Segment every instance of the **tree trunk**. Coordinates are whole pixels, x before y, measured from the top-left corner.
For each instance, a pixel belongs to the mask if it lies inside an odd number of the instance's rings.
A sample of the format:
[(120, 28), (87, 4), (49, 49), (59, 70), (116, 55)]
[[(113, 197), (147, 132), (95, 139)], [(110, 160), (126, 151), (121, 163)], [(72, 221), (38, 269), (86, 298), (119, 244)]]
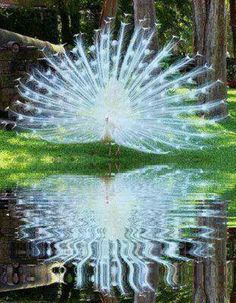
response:
[(115, 17), (117, 12), (118, 2), (118, 0), (105, 0), (104, 3), (101, 14), (100, 23), (100, 25), (102, 28), (105, 22), (108, 17)]
[(236, 261), (234, 261), (233, 266), (233, 287), (232, 292), (230, 298), (230, 303), (235, 303), (236, 301)]
[(230, 303), (235, 303), (236, 301), (236, 257), (235, 259), (236, 253), (236, 228), (228, 228), (228, 236), (229, 234), (228, 240), (229, 246), (228, 244), (229, 256), (229, 260), (231, 264), (232, 270), (231, 268), (230, 282), (232, 290), (230, 294)]
[(71, 33), (74, 37), (74, 35), (79, 33), (80, 31), (80, 12), (78, 11), (74, 12), (72, 12), (70, 13), (71, 21)]
[[(134, 6), (134, 14), (135, 26), (141, 25), (145, 27), (149, 27), (154, 30), (156, 31), (156, 15), (155, 4), (154, 0), (133, 0)], [(152, 43), (151, 48), (157, 50), (158, 48), (157, 32), (154, 39)]]
[(236, 0), (230, 0), (230, 23), (232, 32), (233, 44), (233, 55), (235, 59), (236, 57)]
[(109, 295), (101, 293), (99, 293), (100, 300), (102, 300), (99, 302), (104, 303), (118, 303), (118, 301), (116, 297)]
[(69, 15), (66, 7), (63, 0), (59, 0), (58, 3), (58, 9), (61, 21), (62, 31), (61, 29), (62, 41), (64, 43), (71, 43), (73, 39), (72, 40), (72, 35), (70, 29)]
[[(211, 91), (208, 97), (203, 102), (218, 100), (222, 100), (226, 99), (226, 8), (224, 0), (193, 0), (194, 39), (194, 49), (195, 53), (199, 52), (203, 57), (197, 60), (199, 65), (206, 63), (213, 66), (214, 70), (207, 76), (199, 80), (200, 83), (206, 80), (211, 80), (215, 81), (219, 79), (224, 83), (218, 83)], [(212, 116), (227, 116), (227, 106), (224, 103), (211, 113)]]
[[(13, 32), (1, 29), (0, 30), (0, 43), (1, 47), (7, 46), (9, 42), (14, 42), (24, 47), (34, 47), (40, 49), (46, 48), (51, 51), (54, 52), (64, 52), (64, 47), (61, 45), (52, 44), (52, 43), (45, 41), (26, 36)], [(0, 60), (1, 62), (3, 59)]]
[(227, 249), (226, 251), (227, 233), (227, 204), (222, 202), (222, 205), (214, 205), (214, 210), (219, 213), (219, 217), (201, 217), (198, 221), (200, 226), (206, 226), (210, 228), (214, 231), (213, 236), (214, 238), (210, 240), (210, 239), (207, 240), (209, 244), (212, 244), (211, 256), (204, 258), (200, 257), (194, 261), (194, 279), (193, 302), (196, 303), (225, 303), (226, 293), (226, 257)]

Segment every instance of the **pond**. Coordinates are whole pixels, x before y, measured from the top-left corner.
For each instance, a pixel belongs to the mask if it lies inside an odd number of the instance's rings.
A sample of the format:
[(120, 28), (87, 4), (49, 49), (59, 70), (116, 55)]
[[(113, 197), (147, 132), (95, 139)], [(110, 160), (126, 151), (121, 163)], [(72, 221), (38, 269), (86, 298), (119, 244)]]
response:
[(210, 170), (178, 168), (165, 165), (157, 165), (124, 172), (109, 173), (102, 175), (51, 175), (39, 180), (33, 180), (27, 185), (18, 185), (14, 187), (2, 189), (0, 195), (0, 302), (143, 302), (148, 303), (161, 302), (208, 302), (213, 303), (236, 302), (236, 217), (235, 194), (230, 174), (217, 173), (215, 169)]

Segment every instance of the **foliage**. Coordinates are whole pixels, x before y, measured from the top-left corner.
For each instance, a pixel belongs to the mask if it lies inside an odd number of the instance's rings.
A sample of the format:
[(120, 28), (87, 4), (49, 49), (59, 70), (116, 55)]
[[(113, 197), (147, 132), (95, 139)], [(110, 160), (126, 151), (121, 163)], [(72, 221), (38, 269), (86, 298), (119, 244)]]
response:
[[(37, 36), (38, 38), (52, 42), (64, 42), (61, 32), (61, 24), (52, 16), (56, 13), (58, 16), (63, 9), (69, 17), (69, 36), (67, 40), (72, 44), (73, 42), (73, 35), (83, 31), (88, 42), (91, 43), (92, 34), (94, 29), (99, 27), (99, 21), (103, 3), (103, 0), (94, 0), (92, 1), (86, 0), (18, 0), (20, 7), (15, 11), (7, 9), (0, 9), (0, 19), (1, 27), (7, 29), (31, 36)], [(181, 0), (155, 0), (156, 6), (157, 20), (159, 36), (159, 40), (162, 45), (166, 44), (174, 34), (181, 37), (186, 41), (181, 50), (186, 53), (192, 51), (192, 0), (185, 1)], [(132, 1), (118, 0), (117, 23), (125, 18), (123, 14), (129, 14), (128, 21), (133, 22), (133, 8)], [(34, 15), (33, 11), (35, 6), (44, 4), (44, 8), (49, 8), (52, 14), (51, 21), (49, 16), (45, 19), (43, 23), (39, 20), (40, 16), (38, 8)], [(232, 36), (229, 24), (229, 14), (228, 12), (227, 30), (229, 50), (232, 49)], [(229, 11), (229, 4), (226, 9)]]
[[(60, 30), (59, 41), (65, 43), (63, 42), (73, 43), (73, 36), (79, 32), (84, 32), (87, 39), (91, 42), (90, 38), (94, 28), (97, 28), (99, 23), (99, 19), (103, 1), (101, 0), (96, 0), (92, 1), (86, 0), (79, 1), (75, 0), (43, 0), (39, 2), (42, 7), (42, 4), (56, 13), (60, 18), (60, 22), (56, 21), (55, 23)], [(22, 5), (28, 9), (32, 9), (35, 5), (35, 0), (18, 0), (18, 3)], [(47, 24), (46, 28), (51, 25)], [(65, 31), (63, 34), (63, 29)]]
[(227, 77), (228, 85), (232, 87), (236, 87), (236, 60), (233, 58), (228, 58), (227, 61)]
[(1, 13), (4, 10), (0, 9), (0, 20), (1, 28), (5, 29), (25, 35), (35, 37), (40, 39), (49, 41), (54, 43), (58, 43), (59, 41), (57, 26), (57, 17), (55, 11), (47, 9), (42, 10), (25, 7), (22, 7), (17, 9), (11, 8), (13, 9), (5, 9), (5, 13)]
[(157, 0), (156, 3), (156, 7), (158, 27), (159, 40), (162, 45), (171, 39), (173, 35), (178, 36), (185, 40), (184, 48), (186, 52), (190, 52), (192, 47), (192, 4), (190, 0), (185, 1), (179, 0)]
[[(31, 0), (18, 0), (20, 8), (14, 10), (0, 11), (0, 18), (1, 27), (7, 29), (31, 36), (37, 36), (38, 38), (52, 42), (65, 42), (73, 43), (73, 35), (83, 31), (88, 42), (91, 43), (92, 34), (94, 29), (99, 27), (99, 21), (103, 3), (103, 0), (93, 0), (95, 1), (83, 0), (79, 1), (75, 0), (43, 0), (39, 1)], [(156, 4), (157, 20), (158, 24), (159, 38), (161, 45), (166, 44), (171, 38), (174, 35), (180, 36), (186, 40), (185, 46), (185, 52), (191, 49), (192, 22), (191, 19), (192, 12), (191, 5), (191, 1), (173, 0), (157, 0)], [(117, 29), (120, 21), (126, 19), (126, 21), (133, 22), (133, 8), (132, 1), (118, 0), (117, 25)], [(61, 16), (63, 11), (68, 17), (69, 23), (66, 25), (62, 19), (59, 24), (55, 18), (55, 14)], [(48, 9), (43, 24), (40, 20), (40, 15), (47, 7)], [(63, 24), (67, 29), (67, 37), (62, 35), (62, 30)], [(39, 8), (36, 9), (33, 7), (44, 4), (44, 8), (39, 10)], [(129, 14), (129, 17), (124, 17), (124, 14)], [(6, 13), (10, 17), (6, 18)], [(4, 17), (1, 16), (4, 12)]]

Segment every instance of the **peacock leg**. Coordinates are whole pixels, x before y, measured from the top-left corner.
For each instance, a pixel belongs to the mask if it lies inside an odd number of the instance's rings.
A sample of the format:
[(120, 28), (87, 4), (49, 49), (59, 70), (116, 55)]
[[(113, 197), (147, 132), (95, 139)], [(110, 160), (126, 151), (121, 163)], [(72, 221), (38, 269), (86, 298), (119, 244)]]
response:
[(120, 163), (115, 163), (115, 166), (118, 173), (120, 172)]
[(112, 154), (112, 145), (113, 144), (109, 143), (109, 158)]
[(121, 152), (120, 150), (120, 146), (118, 146), (117, 150), (115, 155), (118, 156), (120, 156)]
[(108, 165), (109, 173), (109, 177), (111, 177), (112, 171), (112, 167), (110, 162)]

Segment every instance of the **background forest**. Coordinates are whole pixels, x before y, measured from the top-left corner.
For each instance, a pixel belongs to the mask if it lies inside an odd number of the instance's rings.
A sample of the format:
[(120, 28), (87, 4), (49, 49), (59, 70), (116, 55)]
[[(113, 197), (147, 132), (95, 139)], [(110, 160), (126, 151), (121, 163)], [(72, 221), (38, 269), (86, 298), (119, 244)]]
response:
[[(21, 0), (9, 1), (5, 0), (0, 8), (0, 20), (1, 28), (6, 29), (30, 36), (56, 43), (73, 43), (73, 35), (79, 32), (83, 32), (88, 40), (91, 40), (94, 29), (98, 27), (101, 21), (101, 12), (105, 7), (107, 10), (106, 15), (117, 15), (119, 20), (123, 19), (125, 14), (130, 14), (132, 20), (133, 12), (133, 2), (125, 0), (116, 1), (112, 0), (102, 1), (104, 0), (95, 0), (93, 1), (87, 0)], [(191, 0), (184, 1), (180, 0), (146, 0), (147, 5), (155, 5), (158, 31), (158, 37), (160, 45), (164, 45), (173, 35), (181, 36), (185, 41), (185, 51), (191, 51), (192, 47), (193, 21), (193, 4)], [(236, 53), (236, 0), (226, 0), (227, 20), (227, 43), (229, 56), (235, 57)], [(14, 3), (9, 6), (8, 3)]]

